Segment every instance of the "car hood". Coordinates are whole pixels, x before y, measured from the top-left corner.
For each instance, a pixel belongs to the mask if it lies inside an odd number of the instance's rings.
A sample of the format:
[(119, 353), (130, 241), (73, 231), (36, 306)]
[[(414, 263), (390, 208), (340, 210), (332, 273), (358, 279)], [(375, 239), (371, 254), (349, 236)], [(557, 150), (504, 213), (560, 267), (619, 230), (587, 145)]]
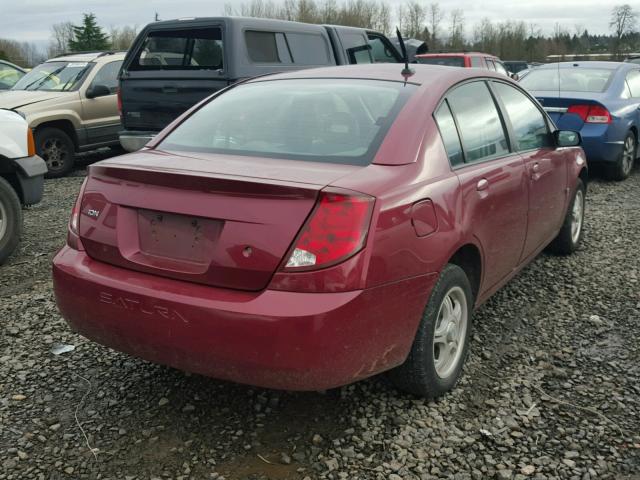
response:
[(9, 109), (15, 109), (37, 103), (63, 98), (73, 92), (58, 92), (36, 91), (12, 90), (1, 92), (0, 95), (0, 108)]

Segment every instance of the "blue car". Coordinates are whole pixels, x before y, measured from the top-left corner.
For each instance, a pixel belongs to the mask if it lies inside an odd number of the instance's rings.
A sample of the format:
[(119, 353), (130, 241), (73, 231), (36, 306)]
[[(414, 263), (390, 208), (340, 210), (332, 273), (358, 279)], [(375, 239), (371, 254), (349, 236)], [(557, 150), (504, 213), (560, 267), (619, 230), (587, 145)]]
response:
[(599, 163), (604, 164), (606, 174), (610, 179), (625, 180), (630, 174), (639, 151), (638, 146), (640, 126), (640, 65), (631, 63), (587, 61), (585, 62), (564, 62), (544, 65), (533, 70), (521, 80), (520, 84), (529, 90), (538, 100), (549, 114), (559, 129), (579, 131), (582, 137), (582, 144), (589, 163)]

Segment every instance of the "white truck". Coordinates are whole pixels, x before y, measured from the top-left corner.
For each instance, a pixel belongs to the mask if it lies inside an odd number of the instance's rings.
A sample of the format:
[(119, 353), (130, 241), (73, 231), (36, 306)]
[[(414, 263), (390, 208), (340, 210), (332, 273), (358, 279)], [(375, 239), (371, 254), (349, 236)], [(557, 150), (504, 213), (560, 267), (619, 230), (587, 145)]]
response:
[(13, 111), (0, 109), (0, 266), (12, 254), (19, 242), (22, 230), (22, 206), (27, 206), (39, 203), (42, 198), (44, 182), (44, 175), (47, 171), (46, 163), (35, 153), (35, 145), (32, 133), (26, 120), (19, 114)]

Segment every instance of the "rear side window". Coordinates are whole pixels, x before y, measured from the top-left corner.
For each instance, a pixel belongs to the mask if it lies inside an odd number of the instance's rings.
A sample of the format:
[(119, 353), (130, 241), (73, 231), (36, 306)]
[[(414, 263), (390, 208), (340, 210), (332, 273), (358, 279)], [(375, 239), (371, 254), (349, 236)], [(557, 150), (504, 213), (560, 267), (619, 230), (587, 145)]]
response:
[(485, 82), (471, 82), (463, 85), (455, 89), (446, 96), (458, 125), (465, 153), (465, 161), (470, 162), (476, 162), (504, 156), (509, 154), (509, 148), (504, 128), (494, 101)]
[(423, 64), (440, 65), (445, 66), (460, 67), (464, 67), (464, 58), (460, 56), (448, 57), (441, 57), (431, 57), (417, 58), (418, 63)]
[(368, 165), (373, 159), (381, 142), (410, 94), (416, 90), (414, 85), (395, 82), (336, 79), (293, 79), (255, 82), (238, 86), (209, 102), (182, 123), (164, 139), (158, 148), (173, 151), (203, 152), (345, 164)]
[(505, 75), (508, 75), (508, 73), (506, 69), (502, 63), (498, 61), (495, 62), (495, 65), (496, 71)]
[(326, 39), (321, 35), (317, 34), (299, 33), (287, 33), (286, 35), (293, 60), (296, 64), (303, 65), (326, 65), (332, 63), (328, 44)]
[(249, 58), (253, 61), (259, 63), (291, 63), (291, 56), (287, 44), (284, 33), (260, 31), (245, 31), (245, 37)]
[(221, 28), (211, 28), (158, 31), (152, 31), (148, 33), (142, 44), (128, 67), (129, 70), (209, 69), (223, 69), (223, 46)]
[(481, 57), (473, 56), (471, 56), (471, 66), (475, 68), (483, 68), (483, 65)]
[(496, 69), (495, 63), (491, 59), (485, 58), (485, 61), (489, 70), (491, 70), (495, 71)]
[(630, 93), (631, 97), (640, 98), (640, 70), (630, 71), (627, 76), (626, 80)]
[(447, 102), (445, 100), (435, 113), (435, 118), (449, 159), (452, 166), (456, 166), (464, 163), (464, 159), (461, 145), (456, 126), (454, 120)]
[(545, 148), (551, 146), (551, 141), (544, 115), (540, 111), (527, 96), (513, 87), (504, 83), (494, 82), (493, 85), (496, 92), (502, 101), (512, 126), (516, 139), (518, 151), (522, 151)]
[(372, 48), (372, 52), (373, 58), (375, 63), (392, 63), (400, 61), (394, 54), (393, 48), (386, 38), (381, 37), (376, 35), (368, 34), (369, 44)]
[(115, 61), (103, 65), (97, 73), (91, 83), (91, 86), (100, 85), (106, 86), (112, 94), (116, 93), (118, 85), (118, 74), (123, 62), (121, 61)]

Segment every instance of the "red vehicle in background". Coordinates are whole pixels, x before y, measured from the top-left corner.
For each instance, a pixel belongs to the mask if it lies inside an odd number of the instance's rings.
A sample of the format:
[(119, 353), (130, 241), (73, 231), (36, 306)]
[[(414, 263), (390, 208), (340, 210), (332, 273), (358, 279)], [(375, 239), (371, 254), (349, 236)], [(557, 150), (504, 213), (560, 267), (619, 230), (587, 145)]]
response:
[(231, 87), (201, 102), (176, 120), (141, 151), (91, 165), (70, 219), (67, 245), (54, 257), (53, 276), (57, 304), (70, 326), (91, 340), (148, 360), (221, 379), (286, 390), (321, 390), (347, 384), (387, 370), (399, 389), (434, 398), (452, 389), (462, 370), (472, 329), (472, 312), (547, 246), (561, 253), (572, 253), (581, 242), (587, 170), (578, 132), (558, 131), (537, 101), (510, 79), (489, 70), (445, 68), (415, 64), (415, 73), (402, 76), (400, 64), (377, 64), (305, 70), (256, 78)]
[(479, 68), (498, 72), (508, 76), (511, 76), (503, 62), (497, 57), (489, 54), (478, 52), (463, 52), (459, 53), (440, 53), (420, 54), (415, 56), (418, 63), (423, 64), (437, 65), (458, 67), (471, 68)]

